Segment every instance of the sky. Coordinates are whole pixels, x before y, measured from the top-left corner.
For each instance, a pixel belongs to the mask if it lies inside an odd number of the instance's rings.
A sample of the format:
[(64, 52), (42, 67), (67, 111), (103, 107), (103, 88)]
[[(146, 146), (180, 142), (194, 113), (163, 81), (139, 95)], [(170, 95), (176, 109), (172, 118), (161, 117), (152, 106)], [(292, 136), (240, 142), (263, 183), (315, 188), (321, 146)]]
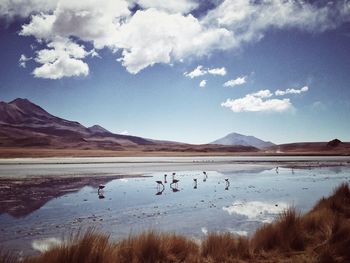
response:
[(81, 1), (61, 0), (0, 0), (0, 101), (8, 102), (19, 97), (29, 99), (54, 115), (79, 122), (86, 126), (98, 124), (113, 132), (151, 138), (199, 144), (211, 142), (232, 132), (250, 135), (276, 143), (312, 141), (328, 141), (335, 138), (350, 142), (350, 1), (252, 0), (92, 0)]

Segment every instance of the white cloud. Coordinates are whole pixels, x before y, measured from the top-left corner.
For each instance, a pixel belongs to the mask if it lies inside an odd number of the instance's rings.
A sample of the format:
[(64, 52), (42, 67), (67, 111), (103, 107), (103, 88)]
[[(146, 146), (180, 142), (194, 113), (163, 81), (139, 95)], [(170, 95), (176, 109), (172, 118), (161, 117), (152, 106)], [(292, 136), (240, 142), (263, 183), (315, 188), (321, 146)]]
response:
[(272, 222), (275, 217), (284, 211), (288, 208), (288, 204), (283, 202), (271, 203), (268, 202), (254, 201), (247, 202), (243, 201), (235, 201), (232, 205), (227, 207), (223, 207), (222, 209), (227, 212), (231, 215), (233, 214), (237, 214), (245, 216), (249, 219), (258, 220), (264, 223), (268, 223)]
[(243, 76), (239, 77), (235, 78), (237, 79), (233, 79), (228, 81), (223, 84), (224, 87), (233, 87), (239, 85), (245, 84), (247, 79), (247, 76)]
[(160, 0), (140, 0), (136, 1), (141, 7), (146, 8), (154, 8), (172, 13), (187, 13), (196, 8), (199, 4), (194, 1), (188, 0), (166, 0), (168, 1)]
[(205, 68), (201, 65), (198, 65), (195, 69), (190, 72), (185, 72), (184, 75), (192, 79), (196, 77), (202, 76), (207, 74), (224, 76), (227, 72), (225, 67), (217, 68)]
[(260, 40), (268, 29), (273, 28), (283, 29), (286, 28), (296, 28), (303, 31), (316, 32), (322, 32), (329, 29), (332, 29), (349, 20), (350, 16), (350, 3), (346, 1), (337, 1), (329, 2), (322, 6), (318, 6), (302, 1), (270, 0), (255, 1), (243, 0), (225, 0), (216, 8), (209, 12), (203, 20), (205, 23), (212, 24), (230, 29), (234, 36), (237, 46), (241, 45), (242, 43)]
[(198, 65), (193, 71), (189, 72), (185, 72), (184, 74), (185, 76), (190, 78), (192, 79), (196, 77), (202, 76), (206, 74), (207, 74), (207, 70), (203, 68), (203, 66), (202, 65)]
[(146, 67), (151, 66), (157, 63), (164, 63), (169, 64), (174, 60), (179, 61), (191, 56), (196, 56), (198, 57), (206, 55), (217, 49), (227, 49), (231, 44), (231, 34), (228, 30), (219, 28), (204, 27), (196, 18), (191, 15), (184, 16), (180, 14), (170, 14), (152, 8), (144, 11), (137, 11), (133, 17), (127, 23), (123, 24), (120, 28), (117, 44), (118, 47), (123, 49), (122, 56), (120, 60), (129, 72), (135, 74)]
[[(56, 39), (68, 39), (72, 42), (82, 45), (92, 44), (97, 53), (101, 48), (107, 48), (116, 54), (122, 54), (118, 60), (129, 72), (135, 74), (148, 67), (158, 63), (170, 64), (193, 57), (209, 56), (216, 50), (226, 50), (240, 47), (245, 43), (260, 40), (270, 28), (284, 29), (294, 28), (315, 33), (334, 28), (350, 20), (350, 3), (346, 1), (332, 1), (322, 6), (303, 1), (269, 0), (254, 1), (246, 0), (226, 0), (203, 16), (195, 17), (189, 12), (202, 5), (201, 1), (191, 0), (90, 0), (82, 1), (60, 0), (0, 0), (0, 16), (12, 18), (17, 16), (29, 18), (29, 23), (24, 25), (19, 33), (24, 36), (32, 36), (42, 43), (38, 47), (59, 41)], [(85, 75), (88, 66), (83, 60), (68, 56), (72, 60), (65, 59), (46, 70), (57, 72), (58, 67), (64, 72), (55, 76), (69, 76), (68, 70), (63, 69), (64, 65), (75, 68), (75, 73), (71, 76)], [(206, 69), (207, 74), (225, 75), (227, 71), (223, 68)], [(142, 8), (134, 12), (129, 11), (136, 3)], [(38, 72), (44, 70), (40, 65)], [(44, 46), (43, 50), (51, 49)]]
[(31, 22), (28, 24), (22, 26), (22, 29), (19, 34), (23, 36), (34, 36), (38, 39), (40, 40), (44, 39), (49, 40), (54, 37), (55, 34), (52, 28), (55, 21), (56, 17), (55, 15), (51, 15), (40, 13), (31, 17)]
[(300, 94), (308, 91), (309, 90), (308, 86), (305, 86), (300, 89), (297, 89), (289, 88), (285, 90), (277, 90), (275, 93), (276, 96), (283, 96), (287, 94)]
[(67, 39), (62, 39), (52, 42), (47, 45), (49, 49), (43, 49), (37, 52), (36, 56), (34, 60), (42, 65), (34, 69), (33, 73), (35, 77), (42, 78), (55, 79), (59, 79), (63, 77), (80, 76), (86, 76), (89, 72), (89, 68), (87, 64), (81, 60), (86, 57), (89, 53), (85, 51), (84, 46), (79, 45)]
[(236, 99), (227, 99), (225, 102), (221, 103), (221, 107), (226, 107), (230, 109), (234, 112), (283, 112), (291, 109), (292, 105), (289, 99), (268, 99), (264, 100), (264, 98), (271, 97), (272, 93), (268, 90), (264, 90), (251, 94), (247, 94), (245, 97)]
[(205, 81), (207, 80), (202, 80), (201, 82), (200, 80), (199, 87), (204, 88), (205, 87), (207, 82)]
[(23, 54), (21, 54), (19, 61), (19, 66), (25, 68), (26, 68), (26, 62), (32, 59), (31, 57), (27, 57)]
[(225, 76), (227, 72), (226, 73), (226, 68), (224, 67), (220, 67), (222, 68), (214, 68), (208, 69), (208, 74), (216, 75)]
[(0, 3), (0, 15), (4, 16), (10, 19), (11, 19), (16, 16), (23, 17), (27, 17), (32, 14), (35, 13), (45, 12), (52, 11), (57, 5), (58, 0), (1, 0)]
[(268, 98), (272, 96), (274, 94), (270, 92), (272, 91), (265, 89), (267, 90), (261, 90), (257, 92), (252, 94), (252, 96), (262, 98)]
[(118, 34), (118, 30), (123, 20), (129, 17), (130, 13), (128, 7), (128, 3), (124, 0), (103, 0), (103, 2), (96, 0), (79, 1), (57, 0), (56, 5), (50, 12), (36, 14), (31, 16), (31, 20), (29, 24), (23, 25), (22, 30), (19, 34), (27, 36), (31, 35), (41, 40), (50, 41), (57, 37), (66, 38), (74, 36), (84, 41), (88, 41), (93, 43), (95, 48), (99, 49), (106, 47), (115, 48), (115, 39)]

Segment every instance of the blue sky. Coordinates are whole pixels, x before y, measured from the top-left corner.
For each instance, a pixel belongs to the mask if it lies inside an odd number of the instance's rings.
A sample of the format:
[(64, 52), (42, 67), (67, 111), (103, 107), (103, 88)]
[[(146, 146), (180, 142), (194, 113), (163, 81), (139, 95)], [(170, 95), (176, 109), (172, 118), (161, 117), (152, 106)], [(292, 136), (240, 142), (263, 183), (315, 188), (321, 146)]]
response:
[(61, 0), (40, 0), (16, 1), (0, 0), (0, 60), (0, 101), (10, 101), (18, 97), (27, 98), (56, 116), (78, 121), (87, 126), (98, 124), (116, 133), (125, 133), (151, 138), (172, 140), (193, 143), (207, 143), (234, 131), (278, 143), (305, 141), (326, 141), (336, 138), (350, 142), (350, 4), (346, 1), (287, 1), (277, 0), (249, 1), (245, 0), (229, 1), (211, 1), (177, 0), (165, 1), (147, 0), (85, 1), (84, 3)]

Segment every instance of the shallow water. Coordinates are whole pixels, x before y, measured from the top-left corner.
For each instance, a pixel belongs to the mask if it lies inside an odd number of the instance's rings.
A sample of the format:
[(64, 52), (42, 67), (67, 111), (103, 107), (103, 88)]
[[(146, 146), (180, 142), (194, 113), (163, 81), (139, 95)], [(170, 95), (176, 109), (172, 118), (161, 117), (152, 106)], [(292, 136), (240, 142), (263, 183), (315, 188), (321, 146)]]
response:
[[(335, 187), (341, 183), (350, 181), (350, 166), (345, 166), (305, 169), (293, 169), (289, 168), (249, 170), (236, 172), (222, 173), (214, 171), (207, 171), (207, 179), (202, 171), (177, 171), (175, 177), (179, 181), (176, 190), (169, 188), (173, 178), (169, 173), (167, 177), (167, 183), (164, 182), (164, 173), (153, 173), (150, 177), (118, 179), (108, 182), (99, 196), (97, 189), (87, 186), (74, 193), (70, 193), (51, 200), (38, 209), (23, 217), (15, 218), (7, 214), (0, 214), (0, 244), (6, 248), (14, 250), (20, 253), (31, 254), (36, 250), (43, 250), (47, 244), (41, 241), (45, 239), (53, 243), (58, 242), (71, 233), (92, 226), (111, 235), (115, 239), (121, 238), (147, 230), (154, 230), (180, 233), (195, 238), (199, 238), (211, 231), (228, 231), (242, 235), (251, 234), (263, 223), (270, 222), (284, 209), (290, 206), (294, 206), (302, 212), (309, 210), (321, 197), (329, 195)], [(162, 186), (157, 186), (158, 179), (164, 183), (164, 191)], [(195, 183), (193, 179), (197, 179), (197, 188)]]

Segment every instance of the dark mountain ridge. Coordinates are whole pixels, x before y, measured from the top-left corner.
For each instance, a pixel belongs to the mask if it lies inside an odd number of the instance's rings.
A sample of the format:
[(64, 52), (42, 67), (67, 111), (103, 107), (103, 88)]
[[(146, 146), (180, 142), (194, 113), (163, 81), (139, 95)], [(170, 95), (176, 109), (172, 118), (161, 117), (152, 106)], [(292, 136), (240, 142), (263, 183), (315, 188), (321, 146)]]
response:
[(69, 147), (102, 148), (116, 149), (120, 146), (125, 145), (151, 145), (155, 143), (140, 137), (116, 134), (112, 133), (98, 125), (87, 128), (78, 122), (66, 120), (52, 115), (39, 106), (26, 99), (18, 98), (8, 103), (4, 102), (0, 102), (0, 146), (38, 146)]

